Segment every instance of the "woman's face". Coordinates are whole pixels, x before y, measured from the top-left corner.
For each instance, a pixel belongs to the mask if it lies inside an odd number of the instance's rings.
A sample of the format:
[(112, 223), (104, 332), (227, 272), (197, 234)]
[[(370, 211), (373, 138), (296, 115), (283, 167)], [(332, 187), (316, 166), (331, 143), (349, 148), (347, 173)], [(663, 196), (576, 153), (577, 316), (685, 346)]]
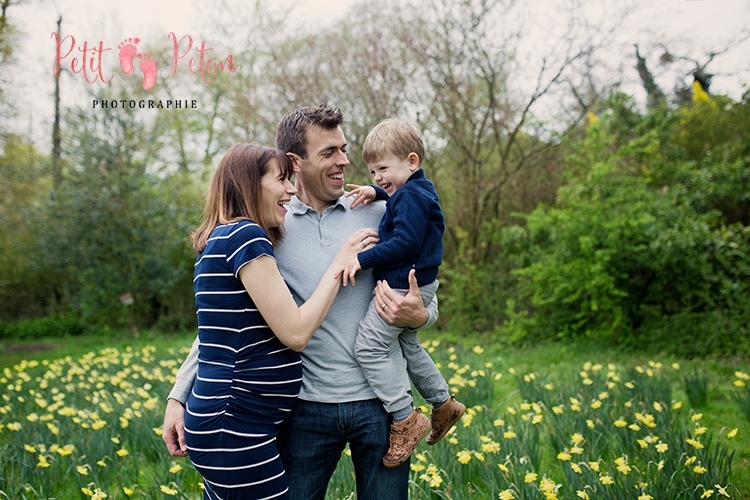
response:
[(277, 161), (273, 160), (268, 171), (261, 177), (262, 209), (262, 216), (268, 227), (278, 227), (283, 224), (285, 215), (287, 211), (286, 206), (289, 202), (292, 195), (296, 194), (297, 190), (290, 181), (283, 173), (280, 165)]

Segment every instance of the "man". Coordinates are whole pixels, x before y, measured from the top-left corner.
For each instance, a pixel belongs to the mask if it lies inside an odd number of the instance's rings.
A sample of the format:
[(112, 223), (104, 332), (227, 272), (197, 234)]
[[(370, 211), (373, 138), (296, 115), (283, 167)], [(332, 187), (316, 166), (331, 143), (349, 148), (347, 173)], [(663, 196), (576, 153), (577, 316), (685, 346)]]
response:
[[(437, 304), (435, 300), (425, 309), (413, 272), (410, 276), (410, 292), (405, 296), (398, 295), (384, 282), (376, 284), (369, 271), (358, 274), (357, 285), (342, 288), (325, 320), (303, 352), (303, 382), (297, 405), (282, 426), (277, 442), (287, 474), (292, 500), (323, 500), (331, 477), (345, 447), (349, 443), (355, 470), (358, 500), (408, 499), (409, 461), (391, 470), (381, 463), (388, 446), (391, 418), (370, 388), (355, 357), (354, 348), (359, 321), (365, 316), (374, 288), (380, 314), (388, 322), (410, 328), (428, 327), (437, 320)], [(277, 130), (277, 147), (287, 153), (294, 165), (297, 196), (291, 200), (285, 222), (286, 239), (274, 250), (278, 265), (296, 301), (301, 305), (310, 295), (344, 240), (356, 230), (365, 227), (377, 228), (384, 211), (383, 201), (351, 209), (351, 200), (344, 196), (344, 174), (349, 163), (346, 153), (347, 142), (340, 126), (344, 118), (339, 110), (319, 106), (294, 109), (282, 119)], [(172, 456), (185, 456), (182, 403), (187, 399), (197, 370), (197, 340), (187, 360), (183, 363), (168, 401), (163, 428), (163, 438)], [(400, 346), (397, 342), (389, 349), (399, 372), (393, 376), (406, 380), (406, 366)]]

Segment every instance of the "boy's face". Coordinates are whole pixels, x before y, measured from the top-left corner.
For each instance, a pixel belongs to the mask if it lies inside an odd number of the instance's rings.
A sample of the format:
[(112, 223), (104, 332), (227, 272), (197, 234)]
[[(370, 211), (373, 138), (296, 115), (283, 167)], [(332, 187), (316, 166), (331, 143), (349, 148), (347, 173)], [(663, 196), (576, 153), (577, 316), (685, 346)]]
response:
[(374, 179), (375, 183), (387, 192), (390, 197), (395, 193), (395, 191), (404, 185), (412, 174), (419, 168), (419, 158), (417, 154), (412, 152), (405, 159), (389, 154), (378, 161), (366, 165)]

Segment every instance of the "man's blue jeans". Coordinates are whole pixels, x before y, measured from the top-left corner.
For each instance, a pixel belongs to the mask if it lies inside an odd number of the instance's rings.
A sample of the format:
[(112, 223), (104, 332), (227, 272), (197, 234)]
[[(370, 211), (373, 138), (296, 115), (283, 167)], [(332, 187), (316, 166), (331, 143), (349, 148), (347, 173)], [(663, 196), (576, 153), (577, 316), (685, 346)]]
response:
[(408, 500), (409, 460), (397, 468), (389, 469), (382, 464), (382, 458), (388, 450), (391, 418), (378, 399), (346, 403), (320, 403), (298, 400), (291, 414), (283, 423), (277, 438), (277, 443), (288, 480), (291, 500), (324, 500), (329, 482), (348, 442), (356, 476), (357, 500)]

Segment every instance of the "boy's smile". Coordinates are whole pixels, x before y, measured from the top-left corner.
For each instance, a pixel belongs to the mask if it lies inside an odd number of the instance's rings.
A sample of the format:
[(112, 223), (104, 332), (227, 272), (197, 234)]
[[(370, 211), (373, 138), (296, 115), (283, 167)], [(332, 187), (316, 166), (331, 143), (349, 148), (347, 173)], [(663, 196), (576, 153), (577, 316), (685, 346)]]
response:
[(386, 155), (378, 161), (368, 164), (368, 167), (376, 184), (382, 188), (390, 197), (394, 194), (396, 190), (403, 186), (409, 178), (419, 167), (419, 157), (415, 153), (411, 153), (405, 158), (399, 158), (391, 154)]

